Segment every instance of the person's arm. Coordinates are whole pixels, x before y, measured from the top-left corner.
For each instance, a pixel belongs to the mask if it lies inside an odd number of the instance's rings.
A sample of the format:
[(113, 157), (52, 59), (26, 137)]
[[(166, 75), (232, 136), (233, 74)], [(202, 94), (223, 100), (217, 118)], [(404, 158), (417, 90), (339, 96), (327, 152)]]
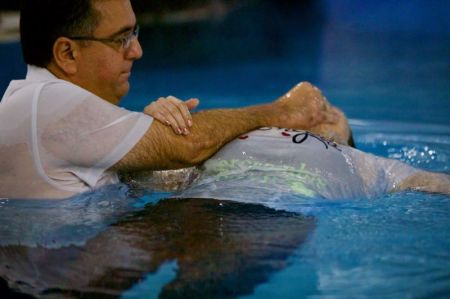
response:
[(368, 194), (392, 192), (399, 192), (407, 190), (412, 190), (439, 193), (450, 194), (450, 177), (448, 174), (432, 172), (419, 169), (404, 162), (390, 158), (382, 157), (360, 151), (355, 149), (346, 152), (350, 155), (352, 163), (356, 170), (360, 175), (363, 181)]
[[(412, 174), (412, 167), (399, 161), (395, 161), (387, 158), (377, 157), (376, 159), (377, 163), (373, 164), (368, 163), (368, 157), (365, 161), (365, 166), (370, 165), (379, 167), (381, 165), (388, 165), (390, 166), (385, 168), (390, 170), (386, 175), (386, 177), (390, 177), (391, 180), (395, 181), (395, 176), (401, 176), (401, 173), (407, 169), (410, 169), (411, 174), (395, 182), (393, 187), (389, 192), (398, 192), (408, 190), (412, 190), (435, 193), (450, 194), (450, 176), (443, 173), (436, 173), (415, 169)], [(352, 134), (347, 119), (343, 113), (335, 108), (339, 114), (339, 120), (335, 123), (322, 123), (309, 129), (312, 132), (332, 140), (338, 143), (351, 146)], [(365, 169), (365, 176), (371, 178), (372, 181), (376, 181), (372, 172)], [(371, 176), (367, 174), (371, 172)]]
[(238, 109), (226, 109), (203, 111), (193, 115), (193, 124), (190, 135), (182, 136), (173, 134), (169, 128), (158, 122), (154, 122), (144, 136), (132, 150), (112, 168), (117, 171), (150, 170), (173, 169), (192, 166), (201, 163), (211, 156), (226, 143), (244, 133), (263, 126), (272, 126), (305, 129), (323, 122), (335, 122), (338, 118), (335, 111), (321, 95), (319, 91), (307, 82), (298, 85), (273, 103)]
[(412, 190), (436, 193), (450, 194), (450, 176), (446, 174), (440, 173), (435, 173), (424, 171), (420, 171), (413, 174), (398, 183), (392, 191), (399, 192), (397, 191)]

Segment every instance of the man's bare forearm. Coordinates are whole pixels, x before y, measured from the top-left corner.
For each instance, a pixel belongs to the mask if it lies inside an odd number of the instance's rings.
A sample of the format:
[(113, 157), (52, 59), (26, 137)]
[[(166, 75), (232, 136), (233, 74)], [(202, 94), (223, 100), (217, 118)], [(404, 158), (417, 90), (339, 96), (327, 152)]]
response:
[(122, 159), (114, 168), (124, 170), (132, 170), (147, 169), (151, 170), (172, 169), (187, 167), (199, 164), (207, 159), (220, 149), (223, 145), (244, 133), (265, 125), (269, 123), (267, 110), (269, 107), (262, 106), (239, 109), (225, 109), (205, 111), (200, 112), (193, 115), (193, 124), (190, 134), (186, 136), (174, 134), (170, 128), (156, 121), (154, 121), (151, 127), (140, 141), (127, 156)]
[(323, 123), (335, 123), (338, 119), (336, 112), (321, 94), (319, 90), (308, 83), (303, 83), (296, 86), (283, 96), (272, 103), (237, 109), (224, 109), (204, 111), (193, 115), (193, 126), (189, 135), (185, 136), (176, 135), (167, 127), (158, 122), (154, 121), (150, 129), (135, 147), (118, 163), (114, 166), (115, 170), (131, 171), (144, 169), (153, 170), (172, 169), (196, 165), (201, 163), (211, 156), (229, 141), (244, 133), (263, 126), (274, 126), (301, 129), (305, 129)]

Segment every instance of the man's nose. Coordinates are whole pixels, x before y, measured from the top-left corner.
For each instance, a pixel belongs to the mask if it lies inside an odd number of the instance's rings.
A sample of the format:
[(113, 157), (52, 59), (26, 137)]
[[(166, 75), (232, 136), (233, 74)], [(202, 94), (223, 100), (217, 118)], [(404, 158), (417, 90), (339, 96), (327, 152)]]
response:
[(131, 43), (130, 48), (127, 49), (126, 54), (126, 58), (132, 60), (137, 60), (141, 58), (143, 54), (143, 51), (139, 41), (137, 38), (134, 38)]

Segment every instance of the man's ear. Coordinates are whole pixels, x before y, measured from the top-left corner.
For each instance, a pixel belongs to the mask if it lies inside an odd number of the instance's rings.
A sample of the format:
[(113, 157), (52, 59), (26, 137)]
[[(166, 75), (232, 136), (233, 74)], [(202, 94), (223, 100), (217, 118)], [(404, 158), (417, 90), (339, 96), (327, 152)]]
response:
[(77, 59), (76, 59), (79, 54), (79, 45), (72, 40), (65, 37), (59, 37), (55, 42), (53, 46), (53, 57), (56, 64), (60, 69), (68, 75), (74, 75), (77, 71)]

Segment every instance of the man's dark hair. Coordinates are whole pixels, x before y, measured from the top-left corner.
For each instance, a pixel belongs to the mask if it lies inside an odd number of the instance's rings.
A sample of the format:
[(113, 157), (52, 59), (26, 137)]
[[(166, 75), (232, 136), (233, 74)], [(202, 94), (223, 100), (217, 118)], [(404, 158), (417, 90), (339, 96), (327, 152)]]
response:
[(25, 62), (29, 64), (41, 67), (45, 67), (50, 63), (53, 56), (53, 46), (56, 39), (62, 36), (87, 35), (92, 35), (100, 20), (101, 15), (93, 6), (94, 0), (21, 0), (20, 30), (22, 50)]

